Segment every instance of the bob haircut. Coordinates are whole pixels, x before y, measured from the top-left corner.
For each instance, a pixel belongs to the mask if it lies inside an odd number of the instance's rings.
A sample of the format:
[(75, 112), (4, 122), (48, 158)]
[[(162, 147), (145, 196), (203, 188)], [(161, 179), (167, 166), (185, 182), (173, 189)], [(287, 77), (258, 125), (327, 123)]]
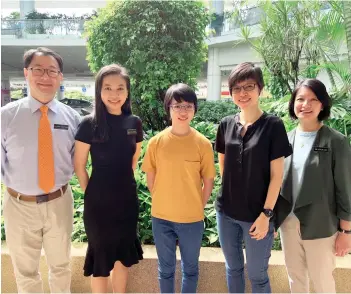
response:
[(332, 101), (328, 93), (324, 84), (320, 81), (316, 79), (308, 79), (301, 81), (296, 87), (293, 92), (290, 99), (288, 108), (290, 117), (296, 121), (297, 117), (294, 111), (294, 106), (295, 100), (299, 90), (303, 87), (307, 87), (308, 88), (314, 93), (317, 98), (322, 104), (322, 109), (318, 116), (318, 120), (321, 121), (326, 120), (330, 115), (330, 113), (332, 105)]
[(170, 116), (170, 106), (172, 102), (172, 99), (175, 99), (179, 104), (183, 101), (194, 104), (195, 112), (196, 114), (197, 110), (197, 97), (195, 91), (187, 85), (182, 83), (171, 85), (166, 92), (164, 102), (164, 108), (169, 118)]

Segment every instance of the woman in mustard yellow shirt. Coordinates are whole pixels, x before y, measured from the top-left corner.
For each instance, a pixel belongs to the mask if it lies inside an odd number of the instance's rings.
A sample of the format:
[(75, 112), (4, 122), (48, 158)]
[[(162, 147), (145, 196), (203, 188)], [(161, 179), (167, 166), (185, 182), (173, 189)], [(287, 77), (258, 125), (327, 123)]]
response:
[(158, 256), (160, 293), (175, 293), (174, 276), (176, 265), (176, 241), (178, 240), (181, 254), (183, 278), (181, 292), (192, 293), (196, 292), (198, 277), (198, 261), (204, 228), (204, 208), (211, 194), (215, 175), (214, 158), (211, 142), (205, 137), (194, 129), (189, 126), (197, 109), (197, 98), (195, 92), (188, 86), (184, 84), (177, 84), (170, 87), (166, 94), (164, 102), (165, 109), (172, 121), (172, 125), (152, 138), (149, 143), (142, 167), (143, 171), (147, 173), (147, 179), (148, 187), (152, 195), (152, 216), (153, 234)]

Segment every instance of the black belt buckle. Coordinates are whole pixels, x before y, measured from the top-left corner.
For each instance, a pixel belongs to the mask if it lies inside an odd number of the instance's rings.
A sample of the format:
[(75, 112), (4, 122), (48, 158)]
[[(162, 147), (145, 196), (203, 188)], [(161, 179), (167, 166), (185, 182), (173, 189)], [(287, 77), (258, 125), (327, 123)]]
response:
[(49, 194), (41, 194), (43, 195), (36, 196), (36, 203), (39, 204), (44, 202), (48, 202), (48, 198)]

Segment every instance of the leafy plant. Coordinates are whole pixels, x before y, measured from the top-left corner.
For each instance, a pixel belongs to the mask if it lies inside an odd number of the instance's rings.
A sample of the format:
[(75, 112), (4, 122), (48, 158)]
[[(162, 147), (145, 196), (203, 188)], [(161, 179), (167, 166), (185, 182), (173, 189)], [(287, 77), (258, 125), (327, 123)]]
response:
[(22, 89), (17, 89), (15, 90), (11, 90), (11, 98), (16, 98), (18, 99), (23, 97)]
[(94, 98), (92, 96), (88, 96), (84, 94), (80, 91), (75, 90), (73, 91), (65, 91), (65, 93), (64, 93), (66, 98), (82, 99), (86, 100), (93, 101)]
[(37, 20), (50, 19), (50, 17), (49, 13), (46, 12), (44, 13), (39, 12), (35, 10), (32, 11), (25, 15), (25, 18), (28, 19), (33, 20)]
[(20, 13), (18, 11), (15, 11), (11, 12), (8, 16), (4, 17), (1, 17), (2, 21), (11, 20), (19, 20), (20, 18)]
[(238, 109), (234, 103), (230, 100), (226, 101), (199, 101), (198, 106), (198, 110), (195, 116), (193, 121), (196, 122), (210, 122), (215, 124), (219, 124), (220, 121), (223, 117), (234, 114), (238, 112)]
[[(346, 42), (348, 50), (348, 57), (349, 67), (351, 70), (351, 5), (350, 1), (339, 1), (333, 0), (335, 1), (330, 1), (332, 6), (335, 7), (340, 8), (336, 11), (338, 11), (340, 16), (342, 17), (344, 21), (343, 22), (345, 26)], [(342, 4), (342, 9), (341, 7)]]

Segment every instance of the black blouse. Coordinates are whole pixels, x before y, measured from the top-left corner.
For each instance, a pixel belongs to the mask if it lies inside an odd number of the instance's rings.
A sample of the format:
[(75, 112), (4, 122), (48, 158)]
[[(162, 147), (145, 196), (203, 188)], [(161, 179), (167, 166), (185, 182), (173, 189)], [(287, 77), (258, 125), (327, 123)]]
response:
[(219, 126), (217, 134), (215, 147), (216, 151), (225, 155), (224, 167), (222, 179), (222, 185), (216, 203), (216, 208), (230, 217), (239, 221), (254, 222), (263, 209), (267, 194), (270, 181), (270, 162), (281, 157), (286, 157), (292, 154), (292, 148), (289, 143), (284, 125), (281, 119), (273, 115), (263, 113), (261, 117), (254, 123), (248, 127), (244, 137), (240, 136), (243, 126), (240, 122), (239, 115), (234, 115), (223, 118)]
[(104, 142), (96, 140), (94, 136), (94, 127), (93, 118), (91, 115), (84, 117), (77, 131), (75, 138), (77, 140), (91, 145), (90, 150), (93, 167), (102, 167), (117, 166), (123, 170), (122, 165), (127, 170), (132, 169), (132, 159), (136, 149), (136, 143), (143, 141), (143, 136), (142, 123), (139, 117), (132, 115), (114, 115), (107, 113), (107, 128), (109, 136), (108, 141)]

